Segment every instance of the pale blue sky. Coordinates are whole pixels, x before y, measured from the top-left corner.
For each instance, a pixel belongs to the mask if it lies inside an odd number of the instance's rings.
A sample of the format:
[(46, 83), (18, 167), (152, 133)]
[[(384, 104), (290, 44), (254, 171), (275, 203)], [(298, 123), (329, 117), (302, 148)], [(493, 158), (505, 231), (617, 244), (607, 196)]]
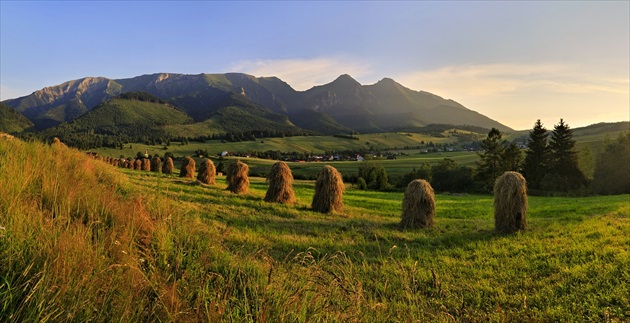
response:
[(630, 120), (630, 1), (494, 2), (274, 2), (140, 1), (134, 2), (112, 1), (91, 2), (73, 1), (8, 1), (0, 0), (0, 96), (2, 100), (27, 95), (38, 89), (87, 76), (122, 78), (161, 72), (196, 74), (203, 73), (244, 72), (259, 76), (278, 76), (298, 90), (329, 82), (341, 74), (348, 73), (364, 84), (371, 84), (385, 77), (391, 77), (409, 88), (426, 91), (451, 99), (516, 129), (530, 128), (538, 117), (550, 128), (562, 117), (573, 127), (604, 121)]

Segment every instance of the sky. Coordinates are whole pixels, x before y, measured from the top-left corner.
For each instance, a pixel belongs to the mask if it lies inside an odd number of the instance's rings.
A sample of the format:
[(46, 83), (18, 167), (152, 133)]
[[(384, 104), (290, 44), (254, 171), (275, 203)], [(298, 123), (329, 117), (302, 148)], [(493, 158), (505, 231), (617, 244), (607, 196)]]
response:
[(573, 128), (600, 122), (630, 121), (630, 1), (380, 1), (272, 1), (10, 1), (0, 0), (0, 100), (21, 97), (45, 87), (88, 76), (101, 76), (114, 79), (164, 72), (188, 74), (242, 72), (257, 76), (277, 76), (299, 91), (333, 81), (340, 74), (348, 74), (363, 84), (372, 84), (387, 76), (413, 90), (426, 91), (457, 102), (517, 130), (530, 129), (538, 118), (549, 129), (562, 118)]

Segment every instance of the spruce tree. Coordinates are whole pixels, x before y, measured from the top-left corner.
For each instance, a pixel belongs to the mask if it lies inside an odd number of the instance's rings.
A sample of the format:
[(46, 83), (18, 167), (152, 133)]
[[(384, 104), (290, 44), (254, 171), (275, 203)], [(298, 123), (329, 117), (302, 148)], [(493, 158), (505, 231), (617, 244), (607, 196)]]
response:
[(626, 194), (630, 193), (630, 131), (619, 135), (616, 141), (612, 142), (607, 138), (604, 144), (603, 150), (597, 157), (593, 177), (592, 187), (594, 192), (598, 194)]
[(492, 189), (495, 179), (503, 173), (502, 157), (505, 148), (502, 142), (502, 134), (498, 129), (492, 128), (487, 137), (480, 144), (481, 149), (483, 149), (483, 153), (479, 154), (481, 160), (477, 162), (477, 167), (476, 180), (481, 184), (483, 189), (490, 192)]
[(550, 190), (567, 192), (582, 188), (587, 182), (585, 177), (579, 168), (577, 151), (575, 149), (575, 141), (573, 138), (573, 131), (568, 124), (564, 123), (563, 119), (560, 119), (560, 123), (554, 126), (549, 143), (549, 172), (543, 180), (543, 188)]
[(523, 174), (527, 181), (528, 187), (532, 189), (540, 189), (541, 180), (547, 172), (549, 154), (548, 153), (548, 130), (544, 128), (539, 118), (533, 128), (529, 133), (529, 138), (527, 142), (527, 148), (523, 168)]
[(523, 155), (521, 150), (516, 143), (510, 143), (504, 142), (504, 148), (503, 152), (501, 156), (501, 167), (503, 171), (510, 171), (521, 172), (521, 169), (523, 161)]

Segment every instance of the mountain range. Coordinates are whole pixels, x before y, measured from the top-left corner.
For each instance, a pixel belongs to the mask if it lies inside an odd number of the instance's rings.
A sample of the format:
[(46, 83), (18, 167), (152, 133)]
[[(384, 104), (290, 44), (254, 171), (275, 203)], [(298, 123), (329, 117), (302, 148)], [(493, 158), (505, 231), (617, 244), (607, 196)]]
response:
[[(372, 85), (362, 85), (348, 75), (342, 75), (330, 83), (314, 87), (305, 91), (296, 91), (287, 83), (276, 77), (257, 77), (240, 73), (187, 75), (183, 74), (160, 73), (124, 79), (110, 79), (102, 77), (88, 77), (45, 88), (23, 97), (6, 100), (2, 103), (28, 118), (38, 131), (87, 118), (79, 124), (101, 127), (106, 123), (150, 124), (166, 131), (195, 131), (199, 133), (276, 130), (289, 131), (305, 130), (313, 133), (332, 134), (354, 131), (363, 133), (388, 131), (431, 124), (473, 125), (489, 129), (495, 127), (502, 131), (513, 131), (509, 127), (469, 109), (458, 103), (427, 92), (411, 90), (387, 77)], [(137, 93), (127, 97), (124, 93)]]

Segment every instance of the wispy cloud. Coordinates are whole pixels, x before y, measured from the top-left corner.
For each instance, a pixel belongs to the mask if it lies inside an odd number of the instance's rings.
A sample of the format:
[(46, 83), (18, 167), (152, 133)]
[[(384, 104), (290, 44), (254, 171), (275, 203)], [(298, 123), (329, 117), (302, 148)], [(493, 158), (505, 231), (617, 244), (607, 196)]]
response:
[(314, 86), (324, 84), (330, 82), (342, 74), (348, 74), (355, 78), (359, 78), (371, 74), (371, 70), (370, 65), (364, 62), (348, 58), (340, 57), (319, 57), (321, 58), (301, 59), (259, 60), (242, 61), (232, 66), (231, 71), (247, 73), (257, 76), (276, 76), (289, 84), (296, 90), (306, 90)]
[(605, 92), (619, 94), (628, 94), (630, 82), (628, 78), (612, 77), (581, 72), (579, 67), (554, 64), (487, 64), (484, 65), (450, 66), (434, 70), (414, 72), (400, 76), (400, 81), (409, 86), (423, 89), (437, 94), (452, 95), (490, 96), (535, 90), (544, 92), (580, 94)]
[(480, 65), (451, 66), (433, 70), (408, 73), (397, 76), (397, 80), (411, 88), (427, 91), (444, 97), (453, 99), (472, 109), (517, 129), (528, 129), (538, 117), (549, 124), (555, 124), (561, 117), (576, 126), (588, 125), (596, 122), (628, 120), (630, 101), (630, 80), (625, 76), (623, 71), (613, 74), (597, 71), (586, 71), (583, 67), (564, 64), (478, 64)]

